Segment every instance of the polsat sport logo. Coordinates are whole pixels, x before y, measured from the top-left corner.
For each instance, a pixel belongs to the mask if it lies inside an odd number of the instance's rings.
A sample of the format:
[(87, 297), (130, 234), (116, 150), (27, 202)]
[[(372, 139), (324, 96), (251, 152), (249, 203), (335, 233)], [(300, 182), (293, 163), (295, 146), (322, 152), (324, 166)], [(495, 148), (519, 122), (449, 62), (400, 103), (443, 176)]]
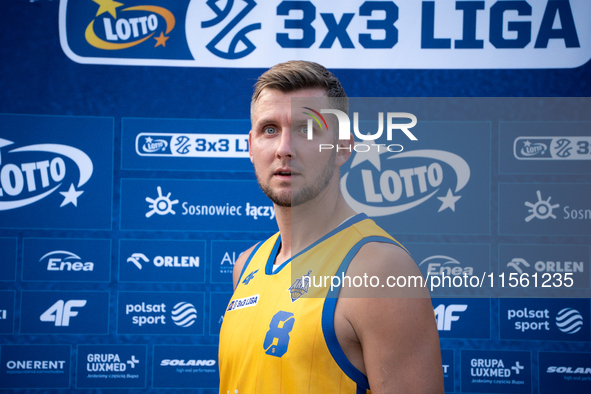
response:
[(90, 179), (93, 173), (93, 163), (89, 156), (79, 149), (68, 145), (47, 143), (19, 146), (12, 141), (0, 138), (0, 211), (13, 210), (33, 204), (58, 192), (61, 196), (58, 203), (59, 207), (64, 207), (70, 204), (77, 208), (78, 200), (84, 192), (82, 188)]

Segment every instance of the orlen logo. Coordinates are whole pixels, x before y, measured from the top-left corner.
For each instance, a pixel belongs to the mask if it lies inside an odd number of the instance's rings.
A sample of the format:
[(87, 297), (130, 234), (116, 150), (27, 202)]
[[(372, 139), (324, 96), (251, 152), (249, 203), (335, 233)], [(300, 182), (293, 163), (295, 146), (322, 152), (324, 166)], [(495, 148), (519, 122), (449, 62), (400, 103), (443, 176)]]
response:
[[(64, 190), (59, 192), (64, 198), (61, 203), (60, 208), (71, 203), (77, 207), (77, 200), (84, 191), (79, 189), (91, 178), (93, 171), (93, 164), (89, 156), (79, 149), (70, 146), (58, 144), (38, 144), (24, 146), (8, 150), (8, 155), (2, 155), (4, 147), (11, 146), (13, 142), (0, 138), (0, 211), (20, 208), (34, 203), (48, 196), (59, 189)], [(73, 178), (77, 175), (77, 179)]]
[(166, 41), (171, 37), (167, 36), (175, 27), (175, 17), (170, 11), (162, 7), (150, 5), (141, 5), (122, 8), (125, 4), (111, 0), (92, 0), (99, 5), (94, 19), (90, 21), (85, 31), (85, 40), (95, 48), (106, 50), (120, 50), (136, 46), (151, 38), (156, 40), (154, 47), (166, 46)]
[[(438, 213), (448, 208), (455, 212), (455, 204), (461, 197), (458, 193), (466, 186), (470, 178), (470, 167), (464, 159), (456, 154), (441, 150), (426, 149), (383, 155), (386, 151), (380, 152), (376, 149), (366, 152), (356, 152), (352, 161), (351, 168), (341, 179), (341, 189), (345, 199), (352, 208), (359, 212), (364, 212), (369, 216), (375, 217), (391, 215), (409, 210), (420, 205), (435, 196), (440, 202)], [(371, 164), (353, 169), (367, 161)]]
[(464, 275), (473, 276), (474, 268), (470, 266), (463, 267), (459, 261), (451, 257), (440, 255), (434, 255), (423, 260), (419, 265), (419, 267), (423, 266), (427, 268), (427, 275), (442, 275), (455, 276)]
[(47, 271), (94, 271), (94, 262), (83, 262), (79, 256), (70, 252), (61, 250), (57, 250), (48, 253), (41, 257), (39, 261), (45, 265), (45, 261), (47, 261)]

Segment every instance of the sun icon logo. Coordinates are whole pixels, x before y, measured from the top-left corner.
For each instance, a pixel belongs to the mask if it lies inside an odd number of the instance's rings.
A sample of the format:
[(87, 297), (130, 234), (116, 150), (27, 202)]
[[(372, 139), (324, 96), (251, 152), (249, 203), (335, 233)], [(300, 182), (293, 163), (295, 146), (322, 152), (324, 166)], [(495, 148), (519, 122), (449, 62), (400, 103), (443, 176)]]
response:
[(525, 202), (526, 207), (527, 206), (531, 208), (527, 211), (532, 214), (525, 218), (525, 222), (530, 222), (533, 218), (537, 218), (541, 220), (546, 220), (549, 216), (556, 220), (556, 216), (552, 213), (553, 209), (557, 208), (561, 205), (557, 204), (551, 205), (550, 203), (551, 197), (548, 198), (547, 201), (542, 199), (541, 193), (538, 189), (537, 193), (538, 201), (535, 203)]
[(157, 188), (158, 194), (158, 198), (154, 199), (148, 197), (147, 196), (145, 200), (151, 205), (149, 207), (151, 210), (145, 214), (147, 218), (151, 217), (155, 213), (161, 215), (165, 215), (169, 213), (175, 214), (175, 212), (172, 208), (173, 205), (178, 203), (178, 200), (171, 201), (170, 199), (171, 193), (169, 193), (165, 196), (163, 196), (161, 187), (159, 185)]

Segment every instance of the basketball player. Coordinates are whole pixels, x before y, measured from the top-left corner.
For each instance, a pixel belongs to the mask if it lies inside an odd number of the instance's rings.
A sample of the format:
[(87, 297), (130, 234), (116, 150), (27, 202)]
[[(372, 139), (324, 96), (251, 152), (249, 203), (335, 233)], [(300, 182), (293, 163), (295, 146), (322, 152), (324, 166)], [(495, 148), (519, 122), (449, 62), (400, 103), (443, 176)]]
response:
[[(312, 140), (308, 139), (305, 120), (292, 119), (291, 99), (295, 97), (311, 98), (322, 103), (322, 108), (337, 108), (331, 98), (346, 98), (345, 92), (336, 77), (322, 66), (312, 62), (292, 61), (274, 66), (258, 79), (251, 104), (252, 129), (249, 134), (249, 151), (260, 187), (274, 203), (279, 233), (245, 251), (234, 265), (234, 294), (226, 311), (220, 335), (220, 393), (227, 394), (380, 393), (443, 393), (443, 379), (438, 334), (430, 297), (411, 298), (394, 288), (387, 298), (366, 288), (368, 297), (359, 297), (343, 288), (314, 287), (309, 279), (327, 275), (376, 276), (384, 280), (388, 276), (420, 275), (418, 268), (406, 250), (364, 214), (356, 214), (340, 193), (340, 168), (349, 158), (354, 140), (337, 140), (334, 122), (314, 131)], [(318, 151), (320, 143), (340, 145), (340, 149)]]

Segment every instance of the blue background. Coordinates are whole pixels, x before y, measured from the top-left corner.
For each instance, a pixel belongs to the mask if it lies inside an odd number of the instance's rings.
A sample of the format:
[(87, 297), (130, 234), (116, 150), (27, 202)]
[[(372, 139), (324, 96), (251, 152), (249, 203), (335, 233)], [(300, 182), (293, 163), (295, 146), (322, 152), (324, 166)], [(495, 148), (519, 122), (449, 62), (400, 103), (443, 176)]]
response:
[[(114, 274), (108, 283), (46, 283), (21, 281), (25, 238), (74, 238), (111, 239), (113, 247), (121, 239), (160, 239), (205, 241), (208, 252), (214, 241), (227, 240), (254, 243), (269, 236), (272, 228), (249, 229), (224, 227), (223, 231), (202, 226), (180, 227), (123, 225), (122, 218), (129, 213), (123, 209), (122, 180), (133, 178), (154, 186), (135, 195), (138, 213), (146, 213), (145, 197), (155, 197), (157, 184), (162, 182), (203, 181), (254, 182), (254, 173), (246, 171), (219, 171), (218, 167), (196, 172), (195, 168), (163, 167), (138, 169), (135, 164), (123, 165), (123, 118), (212, 119), (245, 121), (249, 119), (249, 107), (252, 85), (263, 69), (241, 68), (232, 69), (94, 65), (78, 64), (68, 59), (61, 49), (58, 34), (58, 1), (5, 0), (0, 5), (0, 113), (29, 115), (55, 115), (71, 117), (98, 117), (111, 128), (109, 150), (103, 164), (111, 160), (112, 166), (107, 168), (109, 190), (101, 192), (107, 197), (98, 205), (87, 208), (91, 216), (101, 217), (94, 226), (83, 226), (84, 214), (72, 218), (76, 224), (39, 219), (46, 214), (53, 218), (60, 202), (56, 200), (44, 211), (28, 212), (34, 216), (26, 219), (35, 226), (24, 226), (17, 215), (0, 218), (0, 237), (17, 239), (16, 275), (11, 274), (15, 261), (10, 252), (2, 251), (1, 289), (17, 292), (13, 325), (15, 334), (0, 335), (3, 354), (7, 344), (62, 344), (59, 351), (69, 354), (75, 366), (76, 349), (68, 346), (76, 343), (148, 345), (148, 387), (150, 392), (165, 392), (154, 388), (155, 360), (151, 353), (159, 346), (217, 345), (217, 329), (198, 336), (117, 335), (117, 295), (123, 291), (148, 292), (195, 291), (207, 294), (198, 315), (208, 323), (218, 306), (211, 298), (231, 291), (231, 284), (206, 279), (216, 278), (214, 261), (206, 252), (204, 284), (159, 283), (120, 283)], [(573, 69), (473, 70), (434, 70), (332, 69), (351, 97), (591, 97), (591, 63)], [(509, 174), (499, 172), (499, 131), (492, 129), (489, 205), (485, 206), (491, 231), (480, 231), (476, 234), (409, 234), (402, 229), (395, 237), (403, 243), (490, 244), (492, 266), (499, 260), (498, 244), (531, 244), (590, 245), (591, 238), (577, 230), (565, 236), (523, 234), (512, 237), (513, 231), (499, 232), (499, 182), (517, 187), (523, 183), (591, 183), (588, 173), (575, 174), (570, 171)], [(62, 335), (36, 335), (18, 334), (18, 327), (29, 318), (38, 319), (39, 313), (23, 308), (22, 296), (28, 291), (103, 291), (109, 294), (108, 303), (94, 321), (108, 328), (108, 334)], [(590, 353), (591, 345), (588, 341), (573, 342), (500, 340), (499, 301), (493, 298), (489, 320), (491, 339), (441, 338), (441, 348), (453, 350), (455, 385), (450, 392), (459, 392), (461, 379), (461, 349), (518, 350), (531, 353), (532, 393), (540, 391), (538, 357), (543, 352)], [(117, 273), (122, 258), (117, 247), (111, 249), (111, 273)], [(67, 137), (81, 143), (96, 141), (91, 132), (82, 131)], [(74, 386), (74, 371), (71, 367), (69, 382), (58, 381), (54, 387)], [(588, 384), (582, 389), (563, 386), (572, 393), (589, 391)], [(535, 201), (535, 192), (531, 192), (519, 200)], [(217, 390), (177, 390), (179, 392), (213, 392)], [(75, 390), (57, 389), (53, 392), (69, 393)], [(0, 137), (7, 138), (6, 129), (0, 129)], [(17, 348), (25, 358), (25, 348)], [(19, 392), (37, 392), (29, 388)], [(237, 192), (229, 185), (228, 191)]]

